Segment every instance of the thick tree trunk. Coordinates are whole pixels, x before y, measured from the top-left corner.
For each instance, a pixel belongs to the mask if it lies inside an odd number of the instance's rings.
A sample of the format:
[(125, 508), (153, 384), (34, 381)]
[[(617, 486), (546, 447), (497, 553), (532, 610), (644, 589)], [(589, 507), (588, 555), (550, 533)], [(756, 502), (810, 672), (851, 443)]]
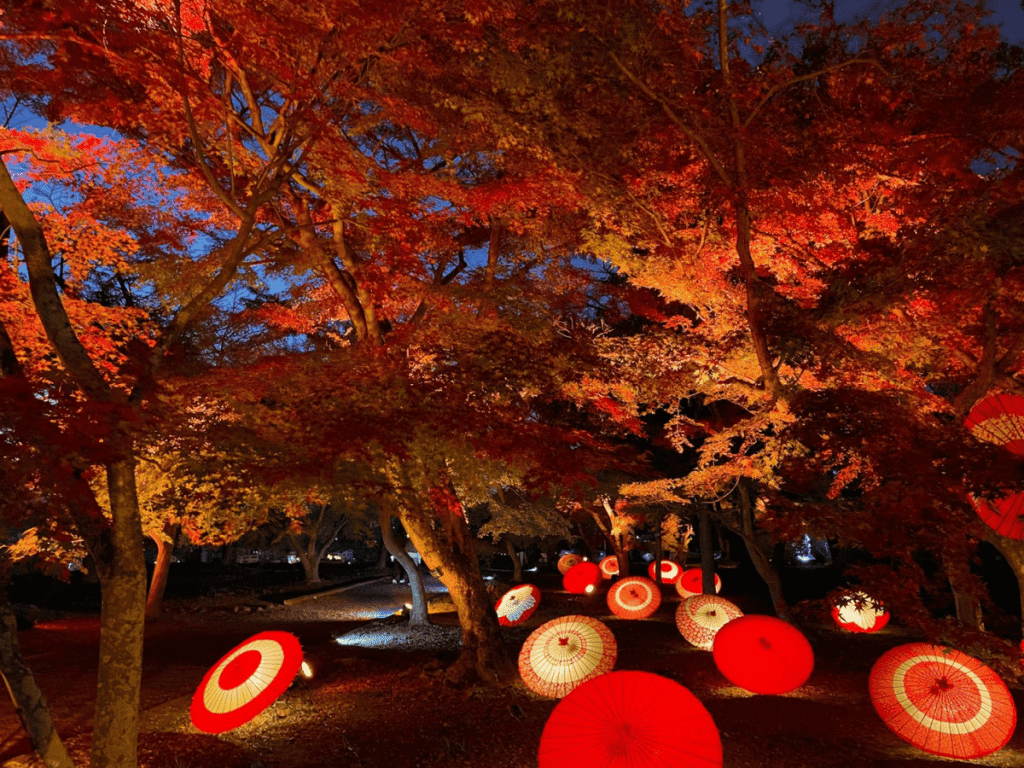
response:
[(783, 593), (781, 580), (777, 567), (771, 560), (767, 553), (757, 542), (753, 524), (753, 507), (750, 492), (742, 478), (739, 483), (740, 499), (740, 510), (742, 522), (742, 530), (738, 531), (742, 538), (756, 570), (768, 587), (773, 607), (778, 617), (787, 621), (791, 620), (790, 612)]
[(19, 647), (16, 619), (4, 593), (0, 597), (0, 669), (19, 716), (34, 749), (48, 768), (74, 768), (74, 764), (67, 752), (56, 731), (46, 699), (37, 685), (31, 672), (24, 662)]
[(1018, 585), (1022, 622), (1022, 632), (1024, 632), (1024, 542), (999, 535), (991, 529), (986, 527), (986, 539), (1003, 555), (1013, 572)]
[(102, 552), (95, 553), (100, 580), (102, 597), (100, 623), (98, 684), (91, 756), (91, 768), (136, 768), (146, 593), (146, 576), (142, 528), (136, 493), (133, 455), (110, 464), (107, 469), (112, 524)]
[(505, 541), (506, 551), (511, 559), (513, 567), (513, 581), (517, 583), (521, 582), (523, 578), (523, 573), (522, 564), (519, 558), (518, 553), (510, 540), (506, 538)]
[(609, 526), (614, 520), (615, 512), (608, 498), (602, 498), (601, 502), (609, 520), (609, 524), (606, 524), (598, 512), (588, 506), (588, 511), (615, 554), (619, 568), (618, 578), (629, 576), (629, 566), (628, 555), (623, 542), (623, 536), (614, 534)]
[(150, 621), (159, 619), (162, 609), (162, 602), (167, 583), (172, 556), (174, 551), (180, 526), (176, 525), (165, 525), (162, 532), (150, 531), (150, 537), (157, 545), (157, 555), (146, 601), (146, 619)]
[(292, 547), (299, 559), (304, 571), (304, 584), (316, 584), (321, 582), (319, 575), (319, 560), (315, 558), (315, 553), (311, 554), (308, 546), (304, 546), (299, 536), (289, 532), (288, 539)]
[(472, 536), (465, 519), (460, 517), (435, 528), (432, 522), (436, 516), (403, 504), (399, 506), (401, 523), (426, 563), (446, 586), (456, 608), (462, 630), (462, 646), (460, 656), (448, 671), (447, 678), (458, 684), (468, 684), (475, 678), (487, 684), (503, 684), (515, 679), (516, 669), (503, 642), (493, 603), (485, 588)]
[(426, 595), (421, 575), (410, 555), (406, 551), (403, 545), (399, 545), (392, 532), (391, 525), (392, 513), (382, 507), (379, 520), (383, 538), (383, 543), (387, 550), (403, 568), (407, 575), (412, 595), (412, 607), (410, 611), (409, 624), (415, 626), (421, 626), (429, 624), (429, 609), (427, 604)]

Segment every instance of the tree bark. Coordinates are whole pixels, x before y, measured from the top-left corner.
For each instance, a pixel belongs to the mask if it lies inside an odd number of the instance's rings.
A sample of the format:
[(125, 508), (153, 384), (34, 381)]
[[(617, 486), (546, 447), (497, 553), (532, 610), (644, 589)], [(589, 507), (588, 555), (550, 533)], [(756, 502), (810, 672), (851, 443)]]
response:
[(105, 542), (106, 551), (96, 559), (102, 594), (100, 625), (98, 684), (91, 756), (91, 768), (137, 768), (137, 747), (146, 597), (146, 573), (141, 522), (135, 484), (135, 463), (129, 442), (127, 456), (110, 464), (107, 469), (112, 525)]
[(1024, 542), (999, 535), (994, 531), (986, 527), (986, 538), (1005, 558), (1012, 569), (1018, 585), (1021, 610), (1022, 631), (1024, 631)]
[(777, 568), (766, 553), (758, 544), (753, 525), (753, 506), (750, 492), (742, 477), (738, 485), (740, 494), (740, 509), (742, 530), (737, 531), (743, 539), (756, 570), (768, 587), (773, 607), (778, 617), (787, 621), (791, 620), (790, 612), (783, 593), (781, 581)]
[(716, 595), (715, 582), (715, 572), (711, 531), (711, 522), (706, 502), (699, 505), (699, 523), (700, 529), (698, 533), (700, 550), (702, 578), (702, 593), (706, 595)]
[(16, 618), (12, 612), (5, 591), (0, 596), (0, 670), (19, 717), (33, 747), (47, 768), (74, 768), (74, 764), (56, 731), (47, 701), (22, 657), (18, 640)]
[(615, 511), (607, 497), (601, 499), (602, 505), (609, 519), (609, 524), (605, 523), (597, 511), (588, 506), (587, 510), (614, 552), (619, 566), (619, 578), (629, 577), (629, 567), (628, 554), (624, 546), (621, 535), (614, 535), (609, 525), (614, 523)]
[(157, 620), (162, 613), (162, 602), (167, 583), (172, 556), (174, 551), (180, 526), (176, 524), (166, 524), (161, 532), (149, 531), (150, 538), (157, 544), (157, 555), (147, 597), (145, 613), (147, 620)]
[(512, 561), (513, 569), (513, 580), (517, 583), (521, 582), (523, 578), (522, 564), (518, 556), (518, 554), (514, 546), (510, 540), (506, 537), (505, 541), (506, 551)]
[(428, 606), (424, 587), (421, 575), (410, 555), (406, 551), (403, 545), (399, 545), (394, 536), (391, 528), (392, 512), (387, 510), (382, 506), (380, 513), (380, 523), (384, 545), (388, 551), (403, 568), (407, 575), (412, 595), (412, 606), (409, 617), (409, 625), (414, 626), (422, 626), (430, 624)]
[(515, 679), (516, 669), (503, 642), (494, 607), (483, 581), (473, 538), (464, 517), (446, 521), (435, 528), (436, 513), (413, 508), (409, 503), (400, 503), (398, 507), (403, 526), (427, 565), (447, 587), (457, 611), (462, 632), (462, 646), (459, 658), (447, 673), (447, 679), (456, 684), (469, 684), (475, 679), (489, 685), (504, 684)]

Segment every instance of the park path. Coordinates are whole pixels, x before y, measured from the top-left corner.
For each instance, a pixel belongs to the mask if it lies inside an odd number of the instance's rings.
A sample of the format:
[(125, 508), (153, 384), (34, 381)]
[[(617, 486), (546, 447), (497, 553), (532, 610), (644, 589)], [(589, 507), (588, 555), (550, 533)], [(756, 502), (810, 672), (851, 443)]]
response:
[[(395, 614), (412, 600), (409, 584), (394, 584), (391, 578), (380, 578), (355, 584), (347, 585), (315, 595), (308, 595), (286, 601), (286, 605), (296, 605), (330, 612), (332, 616), (341, 621), (360, 621), (378, 619)], [(423, 574), (424, 586), (428, 600), (433, 596), (447, 592), (446, 586), (429, 574)]]

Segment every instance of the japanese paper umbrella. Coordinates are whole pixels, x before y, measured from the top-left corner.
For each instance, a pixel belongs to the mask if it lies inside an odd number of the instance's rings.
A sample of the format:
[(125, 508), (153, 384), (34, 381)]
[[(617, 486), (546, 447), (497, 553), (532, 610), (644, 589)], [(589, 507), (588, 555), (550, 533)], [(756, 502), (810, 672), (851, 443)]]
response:
[(581, 615), (569, 615), (554, 619), (542, 625), (528, 636), (519, 654), (518, 665), (520, 674), (525, 684), (536, 693), (553, 698), (562, 698), (581, 683), (611, 670), (617, 658), (617, 642), (608, 627), (596, 619)]
[(711, 650), (717, 633), (728, 622), (744, 615), (734, 603), (715, 595), (695, 595), (682, 601), (676, 611), (676, 626), (685, 639), (693, 645), (704, 650)]
[[(682, 572), (682, 570), (678, 563), (668, 560), (660, 560), (660, 583), (674, 583), (679, 577)], [(649, 575), (652, 580), (656, 580), (655, 571), (655, 563), (652, 562), (648, 568)]]
[[(965, 426), (978, 438), (1004, 447), (1018, 455), (1024, 455), (1024, 397), (1015, 395), (999, 394), (985, 398), (975, 406), (965, 420)], [(971, 499), (977, 513), (986, 524), (1001, 535), (1024, 541), (1024, 493), (1013, 493), (992, 505), (981, 499)]]
[(953, 758), (972, 759), (997, 751), (1009, 741), (1016, 724), (1016, 709), (1006, 685), (998, 675), (982, 662), (959, 651), (925, 643), (913, 643), (894, 647), (876, 661), (869, 675), (869, 693), (875, 709), (889, 728), (906, 741), (927, 752)]
[(575, 594), (593, 593), (602, 580), (601, 572), (598, 564), (588, 561), (583, 561), (575, 565), (564, 574), (563, 581), (563, 586), (566, 591)]
[(835, 622), (844, 630), (861, 633), (870, 633), (878, 631), (885, 627), (888, 623), (890, 615), (879, 601), (874, 600), (864, 592), (856, 591), (837, 598), (832, 610), (832, 616)]
[[(676, 590), (681, 597), (686, 598), (703, 593), (702, 580), (702, 570), (699, 568), (691, 568), (684, 571), (679, 578), (675, 581)], [(716, 594), (721, 592), (722, 582), (720, 577), (716, 572), (715, 577), (715, 590)]]
[(193, 724), (200, 730), (207, 733), (220, 733), (237, 727), (251, 720), (273, 703), (291, 684), (302, 663), (302, 652), (298, 639), (290, 633), (279, 631), (266, 631), (253, 636), (229, 652), (209, 670), (193, 696), (190, 712)]
[(564, 575), (575, 565), (583, 561), (583, 558), (579, 555), (570, 553), (563, 556), (557, 561), (557, 567), (560, 573)]
[(805, 683), (813, 670), (814, 657), (810, 644), (799, 630), (783, 620), (763, 615), (745, 615), (729, 622), (716, 633), (713, 645), (713, 655), (716, 666), (730, 682), (751, 692), (763, 694), (780, 694), (794, 690)]
[(540, 589), (533, 585), (527, 584), (520, 584), (507, 591), (497, 602), (495, 609), (501, 626), (515, 626), (525, 621), (533, 615), (539, 605), (541, 594)]
[(551, 713), (541, 735), (537, 768), (562, 768), (573, 765), (607, 768), (673, 768), (677, 767), (710, 768), (723, 766), (723, 751), (719, 733), (709, 712), (689, 690), (667, 678), (644, 671), (615, 671), (600, 676), (580, 685), (557, 704)]
[(609, 589), (607, 601), (610, 610), (618, 617), (629, 619), (644, 619), (650, 617), (658, 608), (662, 601), (661, 592), (655, 582), (644, 577), (636, 576), (621, 579)]
[(602, 559), (599, 564), (602, 575), (604, 579), (610, 579), (619, 573), (619, 568), (618, 559), (615, 555), (611, 555)]

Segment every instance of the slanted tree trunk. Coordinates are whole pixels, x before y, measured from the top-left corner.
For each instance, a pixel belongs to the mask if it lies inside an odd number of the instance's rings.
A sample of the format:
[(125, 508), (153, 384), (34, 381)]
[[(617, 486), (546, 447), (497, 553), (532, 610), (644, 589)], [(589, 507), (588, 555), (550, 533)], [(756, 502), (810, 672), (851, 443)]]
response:
[(150, 538), (157, 544), (157, 554), (146, 602), (146, 619), (152, 621), (158, 619), (162, 611), (162, 602), (166, 587), (172, 557), (180, 529), (179, 525), (170, 523), (165, 525), (161, 531), (149, 531)]
[(742, 477), (738, 483), (740, 499), (741, 530), (736, 531), (743, 539), (756, 570), (768, 587), (773, 607), (778, 617), (788, 621), (792, 619), (783, 593), (781, 581), (777, 566), (773, 564), (767, 553), (758, 543), (753, 525), (753, 507), (750, 491)]
[(986, 540), (998, 549), (1012, 569), (1018, 585), (1022, 622), (1022, 631), (1024, 631), (1024, 542), (999, 535), (993, 530), (986, 526)]
[(699, 505), (699, 541), (702, 577), (702, 593), (706, 595), (716, 595), (715, 582), (715, 569), (711, 531), (711, 521), (709, 511), (705, 502)]
[(17, 622), (9, 604), (5, 585), (0, 591), (0, 672), (33, 748), (48, 768), (74, 768), (74, 764), (56, 731), (47, 701), (21, 655), (17, 632)]
[(608, 524), (602, 519), (598, 511), (588, 506), (587, 510), (615, 554), (619, 568), (619, 578), (629, 576), (629, 567), (628, 554), (623, 543), (623, 534), (616, 535), (611, 528), (614, 524), (616, 514), (608, 498), (603, 496), (601, 503), (608, 517)]
[(395, 538), (391, 528), (392, 512), (387, 510), (382, 506), (380, 513), (380, 523), (383, 539), (383, 545), (403, 568), (407, 574), (412, 596), (412, 607), (410, 611), (409, 624), (413, 626), (421, 626), (430, 624), (429, 615), (429, 610), (422, 578), (420, 573), (411, 557), (405, 549), (404, 542), (401, 546)]

